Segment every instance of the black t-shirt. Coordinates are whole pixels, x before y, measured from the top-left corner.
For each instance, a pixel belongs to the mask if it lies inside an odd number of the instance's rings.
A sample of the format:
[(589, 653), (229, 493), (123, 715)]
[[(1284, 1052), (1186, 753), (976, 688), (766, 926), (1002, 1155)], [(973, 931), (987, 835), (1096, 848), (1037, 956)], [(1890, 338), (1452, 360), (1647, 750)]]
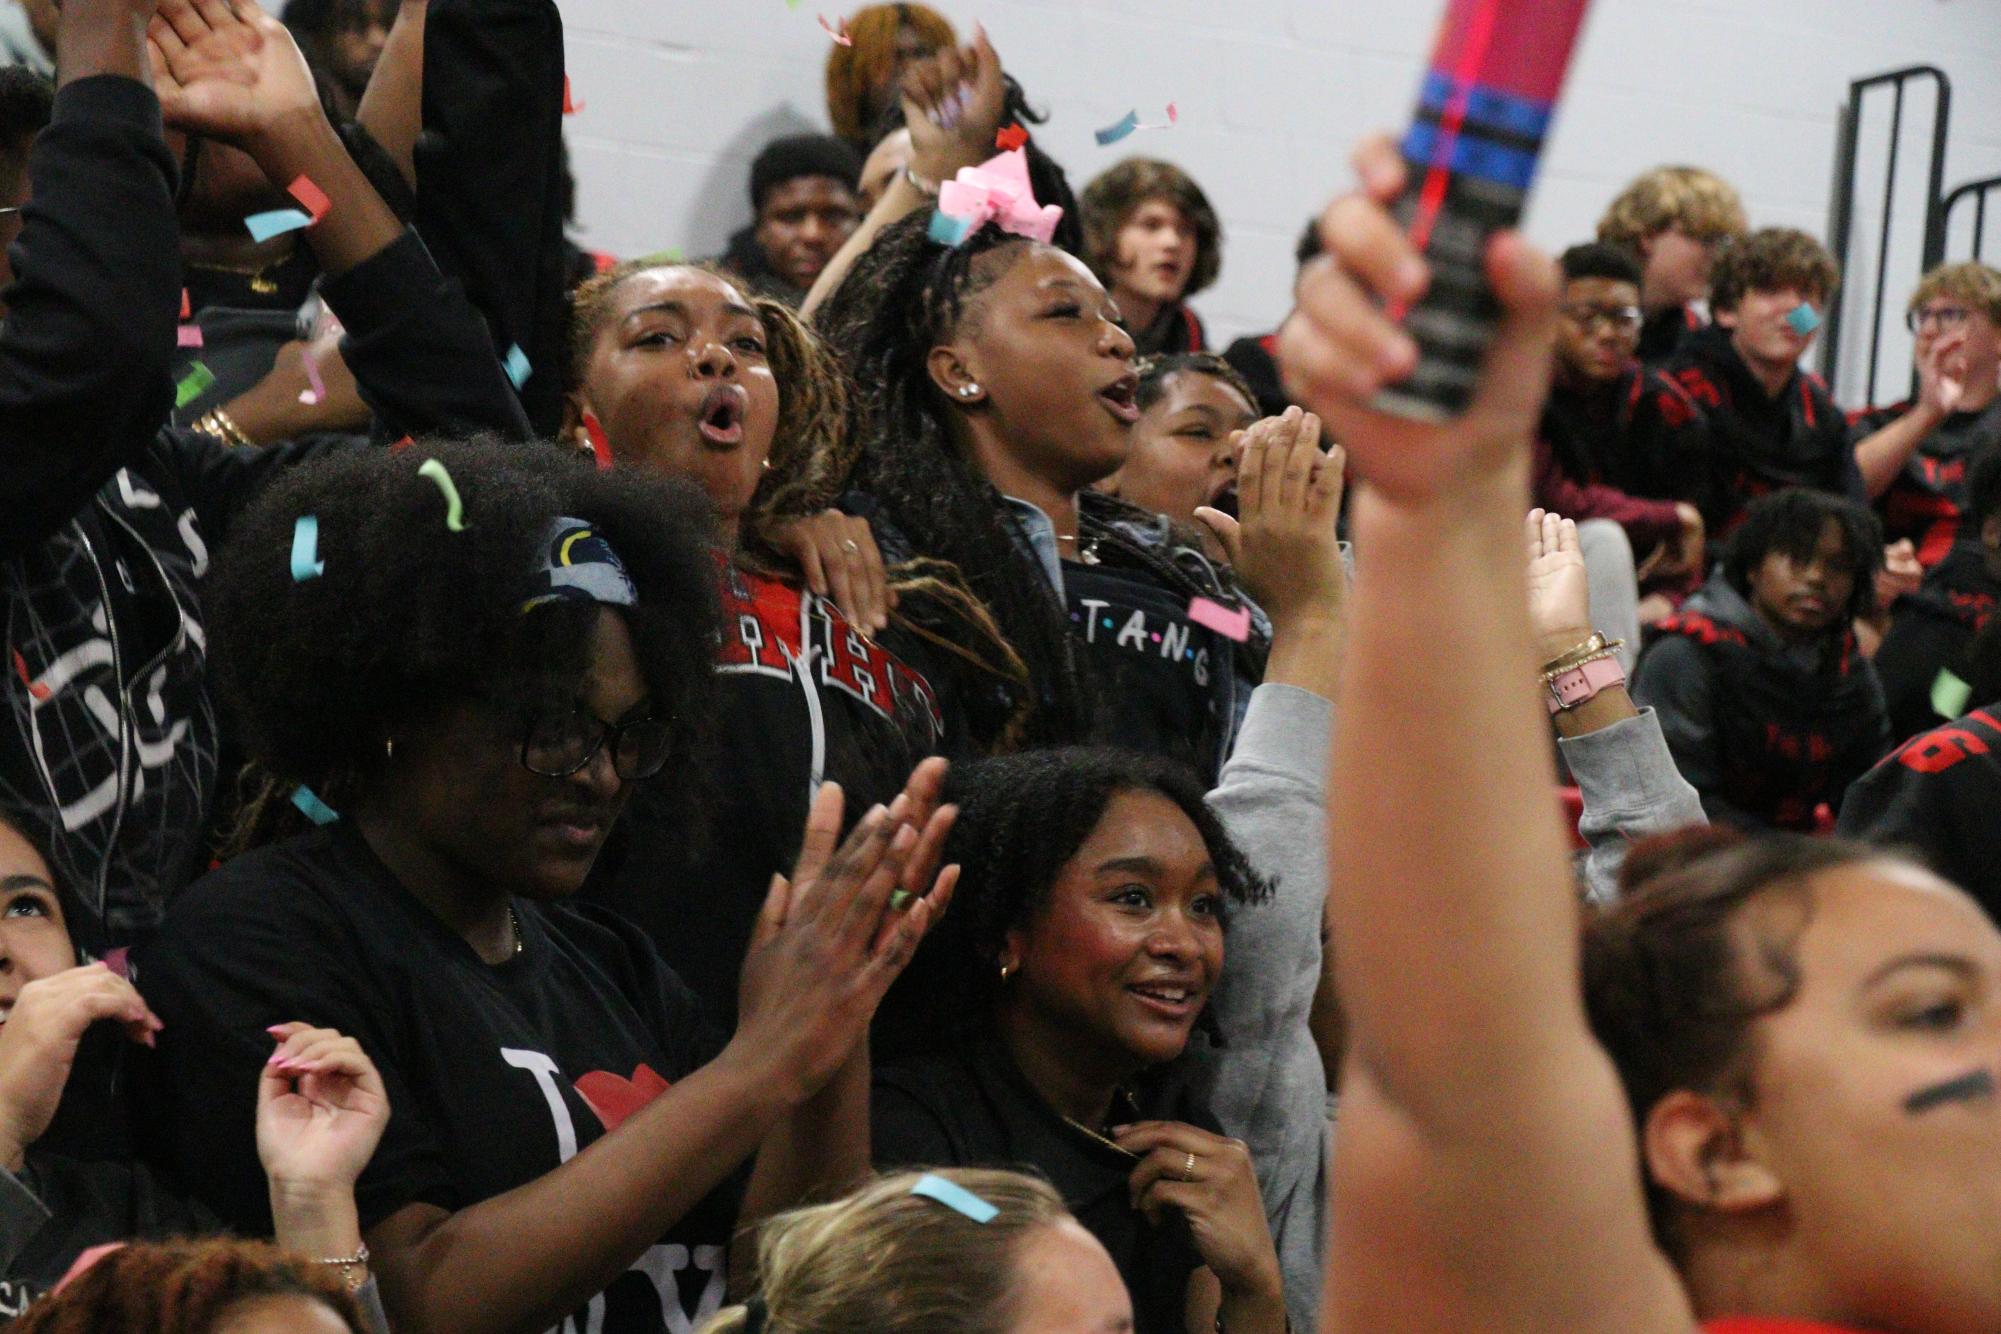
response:
[(1992, 917), (2001, 911), (2001, 800), (2001, 705), (1992, 704), (1914, 737), (1851, 786), (1837, 825), (1839, 834), (1894, 848), (1915, 850), (1938, 873), (1968, 891)]
[[(418, 1202), (455, 1212), (541, 1177), (599, 1138), (650, 1096), (707, 1062), (722, 1046), (692, 997), (637, 929), (605, 910), (513, 900), (525, 947), (515, 959), (491, 966), (399, 884), (348, 823), (340, 823), (242, 857), (194, 884), (175, 904), (162, 933), (138, 961), (146, 996), (165, 1024), (148, 1089), (157, 1149), (198, 1197), (240, 1231), (268, 1235), (271, 1220), (254, 1138), (255, 1090), (272, 1043), (264, 1028), (293, 1019), (336, 1028), (358, 1040), (381, 1070), (393, 1112), (386, 1134), (355, 1189), (364, 1230)], [(711, 1193), (590, 1305), (604, 1331), (685, 1331), (719, 1306), (742, 1174)]]
[(1206, 776), (1219, 772), (1224, 738), (1232, 720), (1219, 717), (1212, 674), (1233, 670), (1232, 643), (1188, 618), (1189, 599), (1152, 581), (1104, 566), (1064, 561), (1063, 580), (1073, 632), (1081, 645), (1080, 663), (1095, 676), (1098, 692), (1098, 740), (1145, 753), (1170, 757)]
[[(1189, 1280), (1201, 1262), (1184, 1218), (1171, 1209), (1161, 1227), (1152, 1226), (1129, 1204), (1128, 1185), (1135, 1159), (1071, 1125), (1034, 1091), (998, 1040), (986, 1037), (950, 1054), (935, 1054), (878, 1071), (871, 1105), (875, 1165), (881, 1170), (935, 1166), (1017, 1168), (1039, 1173), (1051, 1182), (1082, 1225), (1107, 1248), (1133, 1300), (1137, 1334), (1186, 1334), (1186, 1299)], [(1138, 1096), (1137, 1118), (1178, 1121), (1220, 1134), (1219, 1126), (1190, 1086), (1171, 1077), (1153, 1080)]]
[(830, 602), (783, 580), (730, 567), (724, 573), (713, 758), (696, 833), (680, 837), (688, 812), (669, 809), (643, 789), (626, 813), (619, 848), (603, 860), (585, 893), (645, 927), (667, 962), (720, 1024), (734, 1027), (740, 968), (774, 871), (791, 874), (812, 793), (823, 779), (839, 782), (844, 792), (844, 819), (850, 826), (874, 804), (893, 801), (917, 763), (943, 747), (945, 726), (929, 682), (881, 644), (864, 639)]

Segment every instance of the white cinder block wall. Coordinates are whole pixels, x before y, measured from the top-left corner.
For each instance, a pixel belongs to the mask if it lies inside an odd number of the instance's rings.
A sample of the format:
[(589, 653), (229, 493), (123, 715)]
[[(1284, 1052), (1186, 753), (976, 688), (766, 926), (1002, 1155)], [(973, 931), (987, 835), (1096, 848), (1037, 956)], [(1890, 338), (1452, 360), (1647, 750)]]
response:
[[(1052, 117), (1040, 134), (1078, 185), (1127, 152), (1174, 159), (1204, 184), (1226, 223), (1222, 279), (1195, 302), (1219, 340), (1269, 327), (1287, 307), (1293, 241), (1305, 217), (1347, 182), (1346, 150), (1361, 132), (1404, 124), (1444, 0), (932, 0), (962, 28), (983, 19), (1006, 63)], [(1665, 161), (1693, 161), (1720, 171), (1744, 190), (1754, 221), (1826, 232), (1839, 107), (1851, 78), (1911, 62), (1939, 64), (1955, 81), (1947, 184), (2001, 172), (2001, 0), (1596, 0), (1528, 219), (1531, 235), (1551, 248), (1587, 237), (1606, 200), (1635, 172)], [(773, 135), (826, 126), (821, 77), (828, 44), (814, 10), (831, 0), (564, 0), (569, 66), (583, 110), (568, 122), (583, 230), (591, 245), (627, 255), (680, 246), (690, 254), (714, 253), (747, 216), (748, 160)], [(1178, 103), (1180, 126), (1099, 149), (1090, 132), (1137, 106), (1143, 120), (1159, 119), (1168, 100)], [(1930, 117), (1930, 95), (1913, 95), (1906, 109), (1910, 135), (1898, 170), (1908, 184), (1923, 169), (1915, 130)], [(1889, 290), (1900, 303), (1917, 264), (1912, 232), (1900, 217)], [(1863, 167), (1880, 172), (1884, 133), (1864, 134)], [(1886, 370), (1909, 354), (1894, 336), (1882, 350)], [(1864, 206), (1863, 233), (1874, 232), (1879, 204)], [(1995, 219), (1988, 258), (2001, 251), (2001, 216)]]

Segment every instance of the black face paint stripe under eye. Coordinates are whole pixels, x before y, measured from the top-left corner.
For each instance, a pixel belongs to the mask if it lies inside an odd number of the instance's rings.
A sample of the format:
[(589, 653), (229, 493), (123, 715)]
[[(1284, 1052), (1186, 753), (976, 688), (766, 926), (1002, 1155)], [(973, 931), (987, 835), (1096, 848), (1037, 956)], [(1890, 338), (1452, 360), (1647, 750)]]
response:
[(1963, 1075), (1917, 1091), (1908, 1096), (1904, 1103), (1904, 1109), (1908, 1115), (1917, 1115), (1949, 1103), (1992, 1097), (1996, 1091), (1995, 1076), (1986, 1070), (1975, 1070)]

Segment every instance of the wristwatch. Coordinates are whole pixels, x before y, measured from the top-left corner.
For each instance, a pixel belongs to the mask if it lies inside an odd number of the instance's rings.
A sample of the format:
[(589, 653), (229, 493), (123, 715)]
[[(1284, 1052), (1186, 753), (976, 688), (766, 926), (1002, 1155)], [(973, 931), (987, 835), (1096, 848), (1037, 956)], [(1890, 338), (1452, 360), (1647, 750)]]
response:
[(1625, 673), (1616, 658), (1608, 655), (1588, 661), (1547, 678), (1548, 706), (1551, 715), (1576, 707), (1590, 700), (1606, 688), (1626, 683)]

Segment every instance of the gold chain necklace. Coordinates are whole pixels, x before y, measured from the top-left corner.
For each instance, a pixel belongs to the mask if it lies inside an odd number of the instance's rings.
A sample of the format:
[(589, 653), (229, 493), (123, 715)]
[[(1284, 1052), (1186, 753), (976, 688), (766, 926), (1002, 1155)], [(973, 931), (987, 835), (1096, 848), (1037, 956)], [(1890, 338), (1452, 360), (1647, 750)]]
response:
[[(1066, 1124), (1096, 1142), (1134, 1161), (1139, 1161), (1140, 1155), (1118, 1144), (1106, 1136), (1086, 1126), (1068, 1115), (1059, 1112), (1059, 1116)], [(1123, 1099), (1127, 1108), (1131, 1111), (1133, 1120), (1141, 1120), (1136, 1101), (1128, 1090), (1117, 1090), (1114, 1095), (1115, 1099)]]

